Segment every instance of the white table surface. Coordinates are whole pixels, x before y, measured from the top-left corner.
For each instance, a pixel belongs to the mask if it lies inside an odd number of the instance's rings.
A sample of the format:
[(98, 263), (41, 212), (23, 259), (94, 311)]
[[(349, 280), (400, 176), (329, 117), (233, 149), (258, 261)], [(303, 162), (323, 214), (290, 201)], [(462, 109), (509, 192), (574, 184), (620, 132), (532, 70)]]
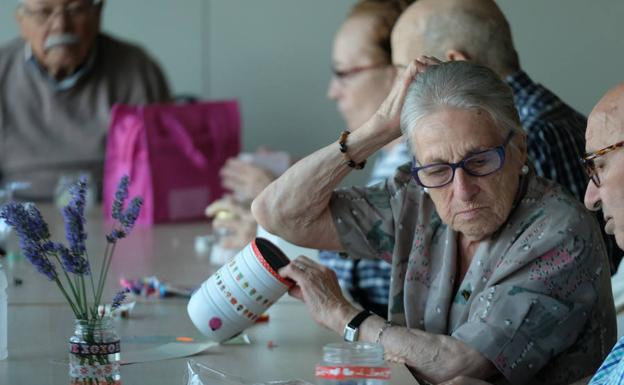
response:
[[(8, 292), (9, 359), (0, 362), (0, 384), (67, 384), (67, 341), (73, 330), (73, 317), (58, 289), (24, 260), (2, 261), (7, 267), (10, 284)], [(321, 358), (323, 344), (340, 341), (340, 336), (315, 324), (302, 304), (292, 299), (283, 298), (269, 310), (270, 322), (255, 325), (245, 332), (251, 337), (251, 345), (218, 346), (193, 357), (197, 361), (209, 367), (237, 375), (251, 382), (300, 378), (315, 383), (314, 368)], [(119, 278), (135, 278), (153, 275), (179, 285), (197, 286), (215, 270), (206, 256), (199, 256), (194, 250), (194, 237), (209, 232), (209, 225), (204, 222), (156, 226), (152, 228), (137, 228), (129, 237), (120, 242), (108, 279), (106, 295), (108, 300), (119, 288)], [(155, 344), (137, 343), (136, 337), (161, 336), (180, 336), (201, 337), (187, 316), (186, 309), (187, 300), (178, 298), (140, 300), (128, 319), (116, 320), (117, 330), (122, 340), (122, 351), (149, 348)], [(189, 358), (168, 360), (122, 366), (122, 384), (185, 384), (186, 364)], [(104, 226), (99, 212), (94, 211), (88, 217), (88, 248), (92, 262), (100, 260), (104, 244)], [(44, 207), (42, 211), (49, 223), (53, 238), (60, 239), (64, 237), (61, 219), (52, 207)], [(403, 366), (394, 366), (391, 384), (417, 383)], [(24, 282), (18, 286), (11, 284), (15, 276)], [(124, 344), (124, 339), (132, 341), (134, 337), (134, 343)], [(269, 340), (276, 346), (269, 349)]]

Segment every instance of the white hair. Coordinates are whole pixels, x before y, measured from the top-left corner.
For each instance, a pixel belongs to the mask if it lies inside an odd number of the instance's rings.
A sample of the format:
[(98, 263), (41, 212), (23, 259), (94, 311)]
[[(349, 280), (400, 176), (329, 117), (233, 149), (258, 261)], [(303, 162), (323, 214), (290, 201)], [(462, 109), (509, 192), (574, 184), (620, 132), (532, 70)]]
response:
[(401, 114), (401, 129), (405, 137), (409, 140), (420, 120), (444, 107), (452, 107), (464, 109), (476, 109), (486, 112), (500, 131), (501, 137), (506, 137), (510, 131), (514, 131), (517, 136), (524, 137), (525, 134), (520, 122), (511, 90), (500, 78), (497, 74), (487, 67), (464, 61), (452, 61), (429, 67), (424, 73), (418, 75), (409, 87)]

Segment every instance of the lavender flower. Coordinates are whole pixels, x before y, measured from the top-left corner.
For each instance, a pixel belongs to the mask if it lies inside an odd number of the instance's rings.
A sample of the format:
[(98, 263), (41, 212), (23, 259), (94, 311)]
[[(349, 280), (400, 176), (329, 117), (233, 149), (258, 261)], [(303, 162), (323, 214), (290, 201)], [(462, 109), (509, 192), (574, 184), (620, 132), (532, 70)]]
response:
[(50, 235), (47, 224), (43, 219), (38, 209), (33, 204), (23, 204), (14, 202), (10, 202), (3, 206), (2, 210), (0, 212), (0, 218), (4, 219), (6, 223), (14, 228), (20, 238), (25, 236), (35, 241), (40, 241), (49, 239)]
[(126, 235), (126, 233), (122, 230), (117, 229), (113, 229), (110, 234), (106, 235), (107, 242), (111, 243), (115, 243), (118, 239), (123, 239)]
[(112, 206), (112, 217), (117, 220), (121, 227), (122, 228), (116, 227), (106, 236), (108, 243), (114, 243), (119, 239), (124, 238), (132, 229), (140, 213), (140, 211), (143, 201), (140, 197), (133, 198), (126, 209), (123, 209), (125, 201), (128, 196), (129, 176), (123, 176), (119, 184), (118, 189), (115, 194), (115, 199)]
[(20, 241), (20, 245), (26, 258), (34, 265), (39, 272), (45, 275), (52, 281), (58, 278), (55, 265), (49, 260), (48, 254), (55, 251), (54, 245), (49, 239), (50, 236), (47, 224), (43, 219), (38, 209), (33, 204), (23, 204), (14, 202), (10, 202), (4, 206), (0, 212), (0, 218), (4, 219), (6, 223), (14, 228)]
[(76, 274), (90, 274), (90, 267), (88, 262), (84, 256), (86, 249), (85, 243), (87, 238), (87, 234), (85, 230), (85, 219), (84, 215), (88, 181), (86, 177), (81, 177), (78, 182), (70, 187), (71, 200), (67, 206), (63, 208), (66, 237), (69, 245), (69, 249), (59, 244), (56, 245), (56, 250), (60, 255), (63, 267), (68, 272)]
[(115, 199), (112, 206), (112, 218), (117, 220), (121, 220), (124, 203), (128, 196), (128, 192), (129, 178), (126, 174), (121, 179), (117, 190), (115, 194)]
[[(84, 214), (87, 190), (87, 179), (83, 177), (79, 182), (70, 188), (71, 200), (63, 211), (68, 246), (51, 241), (48, 227), (40, 212), (34, 205), (11, 202), (0, 208), (0, 217), (15, 230), (19, 238), (22, 251), (26, 258), (35, 266), (37, 270), (55, 282), (70, 305), (76, 318), (83, 320), (99, 319), (105, 315), (98, 311), (108, 272), (115, 248), (107, 246), (97, 282), (94, 279), (89, 262), (86, 257), (86, 246), (87, 234), (85, 230), (86, 222)], [(132, 229), (139, 214), (142, 202), (141, 198), (134, 198), (124, 211), (124, 202), (128, 195), (129, 178), (125, 176), (120, 182), (113, 206), (113, 216), (116, 220), (116, 225), (107, 237), (108, 242), (113, 243), (122, 238)], [(115, 295), (112, 305), (113, 309), (118, 308), (124, 300), (127, 289)], [(89, 301), (85, 275), (89, 275), (93, 299)], [(76, 274), (72, 278), (68, 273)]]
[(124, 289), (118, 292), (114, 297), (112, 301), (111, 308), (111, 310), (114, 310), (120, 307), (123, 301), (124, 301), (129, 290), (128, 288), (124, 288)]
[(129, 233), (132, 229), (140, 213), (141, 207), (144, 201), (139, 197), (133, 198), (128, 207), (124, 212), (122, 217), (120, 221), (126, 233)]
[(35, 266), (38, 272), (43, 274), (51, 281), (55, 280), (58, 276), (55, 265), (50, 261), (47, 255), (48, 253), (54, 251), (50, 246), (51, 242), (38, 243), (30, 239), (18, 235), (20, 239), (20, 246), (27, 260)]
[(84, 228), (85, 221), (84, 214), (76, 207), (71, 205), (71, 204), (63, 208), (63, 213), (65, 224), (66, 237), (71, 251), (76, 255), (82, 255), (86, 250), (85, 242), (87, 238), (87, 234)]
[(64, 270), (70, 273), (81, 275), (88, 275), (91, 273), (90, 266), (87, 260), (79, 254), (74, 254), (74, 252), (70, 250), (61, 244), (55, 244), (55, 251), (59, 254), (62, 265)]

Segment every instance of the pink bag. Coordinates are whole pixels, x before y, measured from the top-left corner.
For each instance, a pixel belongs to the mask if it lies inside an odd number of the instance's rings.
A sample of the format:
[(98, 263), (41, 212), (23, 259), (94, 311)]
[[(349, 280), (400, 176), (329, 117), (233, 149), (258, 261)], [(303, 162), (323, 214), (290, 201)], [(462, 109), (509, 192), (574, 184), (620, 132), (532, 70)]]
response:
[(112, 110), (107, 142), (103, 189), (103, 205), (105, 218), (110, 218), (112, 201), (120, 178), (126, 173), (130, 178), (129, 196), (143, 196), (144, 204), (137, 222), (144, 224), (184, 221), (203, 218), (204, 209), (208, 204), (222, 196), (223, 192), (218, 172), (228, 158), (238, 155), (240, 148), (240, 115), (237, 101), (215, 101), (180, 105), (174, 104), (161, 104), (142, 106), (115, 105)]

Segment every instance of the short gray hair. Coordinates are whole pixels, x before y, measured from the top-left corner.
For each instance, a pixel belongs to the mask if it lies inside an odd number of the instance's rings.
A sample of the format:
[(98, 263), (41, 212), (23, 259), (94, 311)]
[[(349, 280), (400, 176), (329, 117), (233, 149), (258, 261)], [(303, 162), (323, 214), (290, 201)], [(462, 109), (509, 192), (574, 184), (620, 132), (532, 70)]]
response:
[(424, 73), (419, 74), (408, 88), (400, 118), (401, 128), (405, 138), (409, 141), (414, 128), (420, 120), (444, 107), (481, 110), (487, 113), (494, 123), (501, 131), (501, 137), (505, 137), (510, 131), (514, 131), (517, 136), (524, 137), (525, 133), (521, 125), (511, 89), (490, 69), (484, 66), (464, 61), (452, 61), (429, 67)]

